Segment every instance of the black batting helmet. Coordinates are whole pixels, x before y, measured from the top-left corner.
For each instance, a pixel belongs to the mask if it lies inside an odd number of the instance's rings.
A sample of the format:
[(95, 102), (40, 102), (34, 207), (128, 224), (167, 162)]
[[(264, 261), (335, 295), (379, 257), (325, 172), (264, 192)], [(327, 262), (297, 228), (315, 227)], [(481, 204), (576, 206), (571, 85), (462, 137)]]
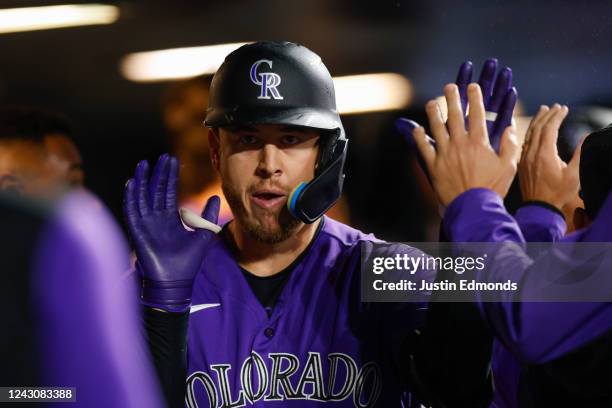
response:
[(301, 45), (288, 42), (258, 42), (243, 46), (228, 55), (212, 80), (205, 123), (209, 127), (223, 127), (240, 125), (281, 124), (313, 128), (321, 131), (320, 153), (314, 179), (295, 188), (289, 198), (287, 206), (292, 215), (307, 223), (312, 223), (333, 205), (340, 196), (344, 177), (343, 170), (348, 142), (336, 107), (335, 94), (332, 77), (318, 55)]

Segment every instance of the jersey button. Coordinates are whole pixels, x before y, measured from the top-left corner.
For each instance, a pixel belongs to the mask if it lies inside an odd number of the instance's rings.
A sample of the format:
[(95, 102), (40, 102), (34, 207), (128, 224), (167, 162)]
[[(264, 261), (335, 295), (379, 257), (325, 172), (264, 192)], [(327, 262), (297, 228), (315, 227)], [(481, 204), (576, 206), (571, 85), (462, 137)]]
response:
[(264, 335), (269, 338), (273, 337), (274, 335), (274, 329), (270, 328), (266, 328), (264, 331)]

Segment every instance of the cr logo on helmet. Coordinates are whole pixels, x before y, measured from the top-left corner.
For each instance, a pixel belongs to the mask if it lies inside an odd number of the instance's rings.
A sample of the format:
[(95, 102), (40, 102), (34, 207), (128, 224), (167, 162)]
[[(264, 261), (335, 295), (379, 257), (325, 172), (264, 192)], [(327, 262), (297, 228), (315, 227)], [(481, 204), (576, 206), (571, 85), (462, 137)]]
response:
[[(251, 81), (255, 84), (261, 86), (261, 92), (257, 99), (270, 99), (270, 93), (273, 99), (283, 99), (278, 90), (277, 87), (281, 82), (281, 78), (278, 74), (271, 72), (258, 73), (257, 71), (260, 64), (265, 63), (271, 68), (273, 63), (271, 60), (262, 59), (257, 61), (251, 66), (250, 73)], [(261, 76), (261, 79), (257, 78)]]

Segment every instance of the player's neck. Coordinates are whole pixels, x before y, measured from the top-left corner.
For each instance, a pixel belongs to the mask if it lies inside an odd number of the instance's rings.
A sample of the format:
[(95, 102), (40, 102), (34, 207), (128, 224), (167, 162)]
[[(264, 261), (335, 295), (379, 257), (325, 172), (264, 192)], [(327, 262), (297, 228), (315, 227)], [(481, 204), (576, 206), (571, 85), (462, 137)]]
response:
[(234, 222), (229, 225), (230, 232), (237, 250), (237, 260), (240, 266), (252, 273), (258, 276), (270, 276), (280, 272), (291, 264), (308, 246), (314, 237), (321, 220), (311, 224), (302, 224), (294, 234), (289, 238), (282, 242), (274, 244), (268, 244), (254, 239)]

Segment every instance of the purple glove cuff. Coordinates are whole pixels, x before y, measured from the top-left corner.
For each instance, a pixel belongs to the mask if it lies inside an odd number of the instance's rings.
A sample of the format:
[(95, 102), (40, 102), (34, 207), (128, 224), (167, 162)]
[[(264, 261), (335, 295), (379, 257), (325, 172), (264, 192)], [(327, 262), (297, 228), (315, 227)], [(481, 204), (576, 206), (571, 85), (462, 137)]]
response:
[(190, 305), (173, 306), (163, 305), (155, 303), (143, 301), (141, 299), (141, 304), (144, 306), (149, 308), (162, 310), (171, 313), (184, 313), (190, 310)]
[(193, 280), (169, 281), (165, 282), (143, 279), (142, 283), (141, 302), (147, 306), (175, 312), (180, 311), (185, 311), (189, 306), (191, 302)]

